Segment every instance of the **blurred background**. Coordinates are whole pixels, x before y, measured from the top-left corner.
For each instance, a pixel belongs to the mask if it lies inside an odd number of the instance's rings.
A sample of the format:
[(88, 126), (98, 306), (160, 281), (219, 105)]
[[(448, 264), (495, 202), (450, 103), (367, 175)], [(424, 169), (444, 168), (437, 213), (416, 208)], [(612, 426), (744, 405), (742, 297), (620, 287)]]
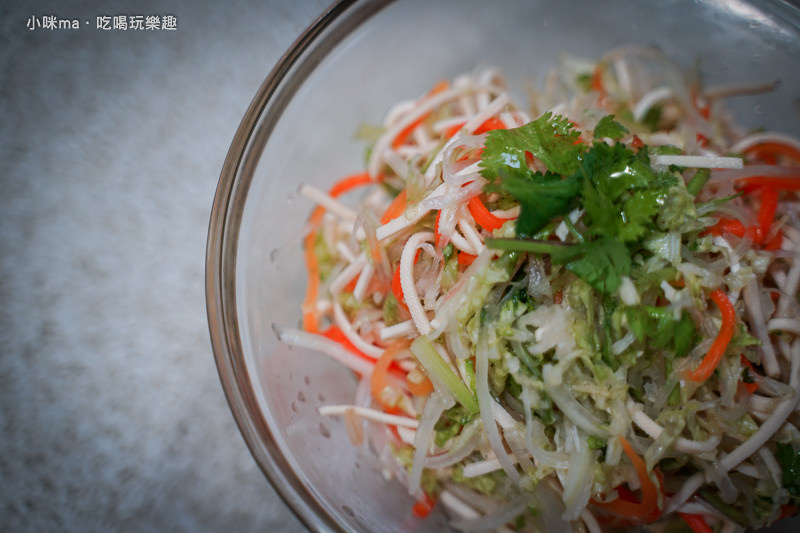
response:
[(210, 347), (204, 296), (204, 257), (209, 214), (221, 166), (239, 122), (262, 80), (291, 43), (327, 6), (328, 0), (105, 2), (52, 1), (4, 2), (0, 6), (0, 398), (0, 531), (304, 531), (270, 486), (246, 448), (224, 399)]

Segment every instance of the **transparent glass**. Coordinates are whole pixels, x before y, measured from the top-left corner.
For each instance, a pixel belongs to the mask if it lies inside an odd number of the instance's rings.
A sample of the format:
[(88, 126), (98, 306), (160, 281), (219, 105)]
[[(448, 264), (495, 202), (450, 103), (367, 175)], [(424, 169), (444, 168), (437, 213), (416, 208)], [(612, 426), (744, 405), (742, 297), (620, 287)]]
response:
[[(739, 123), (800, 134), (797, 97), (800, 93), (800, 10), (780, 1), (751, 2), (731, 0), (615, 0), (611, 1), (485, 0), (379, 0), (337, 3), (303, 34), (264, 81), (236, 134), (222, 172), (211, 217), (207, 255), (207, 301), (212, 343), (222, 383), (240, 430), (259, 465), (288, 504), (311, 530), (386, 532), (448, 530), (440, 511), (423, 521), (412, 517), (410, 499), (398, 484), (385, 482), (367, 450), (351, 446), (342, 423), (321, 418), (315, 410), (321, 403), (351, 402), (356, 382), (348, 371), (320, 355), (279, 344), (271, 324), (298, 325), (305, 281), (300, 242), (311, 204), (296, 193), (301, 182), (326, 188), (336, 178), (363, 168), (363, 146), (352, 138), (361, 124), (379, 122), (391, 103), (422, 94), (438, 80), (488, 64), (502, 68), (519, 102), (525, 102), (525, 86), (537, 84), (563, 53), (593, 59), (621, 45), (656, 45), (686, 68), (698, 65), (706, 84), (781, 80), (777, 89), (766, 95), (740, 97), (730, 102)], [(782, 522), (776, 530), (797, 531), (800, 520)]]

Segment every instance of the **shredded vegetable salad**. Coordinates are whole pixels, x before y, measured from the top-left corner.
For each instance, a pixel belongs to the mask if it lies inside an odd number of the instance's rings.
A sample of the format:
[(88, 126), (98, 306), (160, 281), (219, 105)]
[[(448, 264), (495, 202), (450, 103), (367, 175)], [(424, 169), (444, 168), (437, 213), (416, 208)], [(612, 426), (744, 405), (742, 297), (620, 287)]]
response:
[(527, 111), (510, 100), (502, 74), (489, 68), (437, 84), (420, 98), (394, 105), (381, 127), (364, 128), (369, 140), (365, 172), (339, 180), (328, 191), (304, 185), (300, 192), (315, 202), (303, 248), (309, 277), (301, 329), (275, 326), (281, 341), (320, 351), (352, 369), (359, 382), (352, 404), (320, 406), (320, 415), (341, 417), (354, 443), (368, 445), (385, 462), (385, 475), (404, 484), (416, 501), (412, 511), (420, 517), (441, 506), (455, 529), (466, 531), (601, 531), (653, 525), (705, 531), (731, 531), (764, 526), (796, 512), (800, 499), (800, 309), (797, 295), (800, 282), (800, 140), (779, 132), (741, 132), (723, 109), (726, 98), (773, 88), (773, 82), (709, 89), (657, 51), (627, 48), (611, 52), (594, 64), (570, 59), (548, 77)]

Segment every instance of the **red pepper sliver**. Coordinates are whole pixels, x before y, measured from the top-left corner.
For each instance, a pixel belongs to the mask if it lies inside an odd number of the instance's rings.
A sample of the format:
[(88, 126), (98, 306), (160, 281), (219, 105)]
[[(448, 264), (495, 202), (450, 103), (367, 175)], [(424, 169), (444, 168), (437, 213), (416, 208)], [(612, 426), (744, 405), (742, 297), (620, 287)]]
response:
[(721, 218), (716, 224), (708, 229), (708, 232), (718, 237), (724, 233), (730, 233), (741, 238), (746, 234), (746, 229), (742, 222), (736, 219), (728, 218)]
[(763, 187), (761, 197), (761, 202), (758, 214), (758, 224), (762, 233), (762, 240), (766, 237), (774, 220), (774, 219), (778, 204), (779, 190), (769, 187)]
[(468, 205), (469, 211), (476, 223), (488, 231), (493, 231), (500, 228), (506, 220), (494, 215), (488, 210), (479, 197), (476, 196), (469, 200)]
[(389, 385), (388, 376), (389, 368), (395, 356), (401, 351), (410, 345), (409, 339), (403, 339), (395, 342), (385, 349), (381, 356), (376, 360), (370, 379), (370, 387), (371, 393), (376, 402), (380, 404), (385, 409), (390, 409), (396, 406), (385, 403), (384, 399), (383, 390)]
[(444, 135), (445, 139), (449, 139), (455, 135), (455, 134), (466, 124), (462, 122), (454, 125), (444, 131), (443, 135)]
[(406, 189), (403, 189), (393, 200), (381, 217), (380, 222), (381, 224), (385, 224), (397, 218), (405, 212), (407, 201), (407, 194)]
[(408, 308), (405, 302), (404, 295), (402, 289), (400, 277), (400, 268), (399, 263), (393, 274), (391, 283), (391, 287), (392, 293), (400, 306), (408, 311)]
[(782, 519), (794, 516), (798, 514), (798, 507), (794, 505), (788, 504), (784, 504), (781, 508), (781, 513), (779, 519)]
[(500, 119), (496, 117), (491, 117), (485, 121), (473, 132), (477, 135), (490, 131), (500, 129), (506, 129), (505, 123)]
[(800, 168), (796, 176), (786, 177), (764, 176), (752, 176), (740, 179), (736, 181), (736, 185), (741, 189), (749, 190), (761, 187), (769, 187), (777, 190), (790, 191), (800, 191)]
[(375, 359), (365, 354), (354, 345), (351, 342), (341, 330), (338, 326), (331, 326), (321, 334), (329, 339), (338, 343), (355, 355), (372, 363), (374, 363)]
[[(740, 357), (741, 364), (746, 367), (750, 373), (755, 374), (755, 369), (752, 363), (742, 354)], [(758, 383), (751, 383), (743, 382), (742, 384), (747, 391), (751, 394), (755, 392), (758, 388)]]
[(713, 533), (713, 529), (706, 523), (702, 515), (678, 512), (678, 514), (686, 523), (691, 528), (694, 533)]
[(709, 295), (720, 310), (722, 317), (722, 321), (720, 329), (717, 336), (708, 351), (706, 355), (697, 368), (687, 374), (688, 379), (697, 382), (702, 382), (707, 380), (716, 368), (733, 336), (735, 328), (736, 318), (735, 310), (729, 299), (721, 289), (716, 289)]
[(790, 145), (775, 141), (758, 143), (744, 150), (745, 154), (754, 156), (766, 161), (773, 161), (779, 156), (783, 156), (800, 163), (800, 150)]
[(403, 129), (397, 136), (392, 143), (392, 148), (396, 150), (398, 148), (404, 144), (413, 132), (429, 115), (429, 113), (425, 113), (417, 119)]
[(442, 210), (438, 210), (435, 220), (434, 227), (434, 243), (437, 248), (442, 248), (442, 236), (440, 230), (440, 225)]
[(432, 392), (433, 392), (434, 388), (433, 384), (427, 376), (423, 376), (424, 380), (423, 378), (418, 384), (410, 379), (411, 374), (409, 373), (406, 377), (406, 383), (412, 395), (421, 397), (426, 396)]
[(645, 462), (633, 449), (627, 439), (620, 435), (619, 440), (625, 453), (636, 469), (640, 482), (642, 494), (641, 502), (635, 501), (629, 491), (623, 487), (617, 487), (619, 498), (607, 503), (594, 502), (597, 507), (629, 520), (633, 523), (650, 523), (660, 518), (661, 510), (658, 506), (658, 498), (659, 492), (663, 492), (663, 487), (655, 484), (648, 474)]
[[(408, 138), (419, 125), (430, 116), (430, 112), (424, 114), (407, 126), (396, 136), (392, 143), (392, 148), (396, 149), (404, 144)], [(449, 83), (446, 81), (440, 81), (435, 85), (427, 95), (429, 97), (441, 92), (445, 90), (449, 87)]]
[(435, 500), (430, 496), (426, 493), (423, 499), (418, 501), (414, 504), (412, 508), (412, 512), (416, 517), (421, 518), (425, 518), (432, 510), (435, 504)]
[(595, 68), (592, 75), (591, 82), (591, 89), (603, 95), (605, 94), (605, 90), (604, 85), (602, 79), (603, 70), (599, 63)]
[(457, 257), (457, 261), (459, 265), (470, 266), (478, 256), (471, 254), (462, 251), (458, 253)]
[(782, 235), (779, 231), (777, 234), (763, 245), (764, 250), (769, 251), (773, 251), (777, 250), (781, 248), (783, 239)]

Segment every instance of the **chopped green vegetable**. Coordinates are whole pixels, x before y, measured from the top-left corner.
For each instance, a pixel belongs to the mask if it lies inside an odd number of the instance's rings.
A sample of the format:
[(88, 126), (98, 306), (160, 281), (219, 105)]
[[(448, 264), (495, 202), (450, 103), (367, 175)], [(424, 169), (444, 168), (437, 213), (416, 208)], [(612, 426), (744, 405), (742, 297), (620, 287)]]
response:
[(420, 363), (431, 377), (438, 380), (454, 397), (462, 405), (471, 413), (477, 413), (479, 409), (477, 400), (473, 394), (445, 362), (430, 340), (425, 336), (421, 336), (413, 341), (410, 348)]
[(674, 316), (673, 311), (667, 307), (647, 306), (625, 308), (625, 312), (628, 323), (637, 340), (642, 343), (647, 342), (656, 348), (667, 348), (677, 357), (682, 357), (686, 355), (693, 345), (695, 337), (695, 326), (688, 313), (684, 311), (677, 320)]
[(614, 120), (614, 115), (607, 115), (600, 119), (594, 129), (594, 136), (596, 139), (605, 138), (609, 138), (614, 140), (618, 140), (625, 136), (630, 131), (618, 122)]
[(784, 487), (788, 490), (793, 497), (800, 499), (800, 450), (795, 450), (792, 444), (778, 442), (776, 445), (776, 458), (782, 470), (782, 479)]
[(710, 178), (710, 169), (699, 169), (692, 178), (687, 185), (687, 190), (691, 195), (696, 196), (700, 191), (705, 184)]

